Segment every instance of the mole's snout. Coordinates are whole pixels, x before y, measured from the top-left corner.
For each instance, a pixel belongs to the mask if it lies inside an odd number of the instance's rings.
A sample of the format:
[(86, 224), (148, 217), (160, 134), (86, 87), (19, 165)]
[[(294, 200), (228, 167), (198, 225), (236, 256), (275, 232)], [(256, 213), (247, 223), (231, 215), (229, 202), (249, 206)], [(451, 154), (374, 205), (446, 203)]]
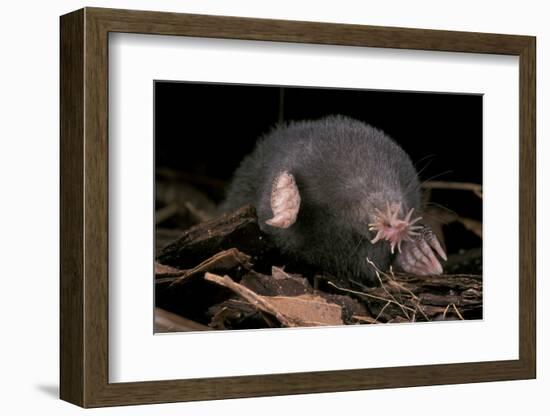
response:
[(441, 274), (444, 270), (435, 254), (436, 252), (443, 260), (447, 260), (446, 254), (432, 230), (425, 225), (418, 224), (422, 217), (413, 217), (414, 208), (410, 209), (405, 216), (401, 219), (401, 203), (391, 204), (387, 203), (385, 211), (376, 210), (376, 219), (374, 223), (369, 224), (369, 230), (378, 232), (371, 241), (372, 245), (384, 239), (390, 243), (391, 252), (394, 253), (396, 246), (398, 253), (395, 264), (402, 270), (419, 275)]
[(400, 218), (401, 210), (401, 203), (392, 203), (386, 202), (386, 211), (376, 210), (375, 221), (369, 225), (369, 230), (377, 232), (375, 237), (370, 242), (374, 244), (381, 240), (387, 240), (390, 244), (391, 252), (394, 253), (396, 246), (399, 253), (401, 250), (401, 244), (405, 241), (412, 241), (413, 237), (417, 236), (422, 226), (415, 224), (423, 218), (421, 217), (412, 218), (414, 208), (411, 208), (403, 218)]

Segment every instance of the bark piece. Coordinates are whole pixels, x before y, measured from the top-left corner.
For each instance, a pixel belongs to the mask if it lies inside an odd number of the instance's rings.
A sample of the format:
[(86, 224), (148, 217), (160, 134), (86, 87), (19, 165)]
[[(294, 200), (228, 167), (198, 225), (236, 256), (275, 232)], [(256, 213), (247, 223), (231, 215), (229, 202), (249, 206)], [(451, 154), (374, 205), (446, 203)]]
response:
[(187, 182), (171, 178), (165, 178), (157, 177), (155, 191), (155, 197), (157, 204), (163, 207), (156, 210), (155, 216), (157, 225), (171, 219), (180, 226), (187, 226), (195, 224), (202, 221), (212, 219), (216, 211), (216, 205), (206, 194), (194, 186)]
[[(330, 276), (318, 276), (318, 280), (326, 290), (330, 290), (353, 297), (367, 307), (370, 314), (378, 322), (398, 322), (397, 317), (403, 318), (410, 322), (423, 321), (461, 319), (482, 319), (482, 278), (478, 275), (454, 275), (420, 276), (405, 274), (388, 275), (384, 274), (381, 278), (379, 287), (362, 287), (358, 290), (341, 287), (330, 280)], [(364, 315), (359, 312), (353, 315)]]
[(274, 318), (267, 314), (261, 313), (257, 308), (246, 301), (241, 299), (236, 298), (227, 300), (210, 308), (209, 312), (212, 316), (209, 327), (220, 330), (239, 329), (253, 329), (264, 328), (281, 327), (280, 323)]
[(189, 269), (194, 267), (220, 251), (235, 248), (251, 256), (255, 264), (260, 260), (270, 265), (278, 263), (272, 258), (275, 251), (265, 234), (261, 232), (258, 225), (255, 210), (252, 206), (247, 205), (232, 213), (223, 215), (212, 220), (198, 224), (185, 231), (181, 238), (162, 249), (156, 261), (181, 269)]
[(244, 273), (251, 268), (250, 257), (234, 248), (216, 254), (192, 269), (186, 270), (180, 274), (172, 273), (172, 277), (156, 277), (155, 282), (155, 305), (203, 324), (208, 324), (211, 318), (207, 313), (209, 307), (229, 299), (233, 294), (230, 290), (202, 279), (205, 272), (209, 271), (219, 273), (230, 274), (238, 279)]
[(445, 265), (445, 269), (447, 273), (452, 274), (456, 273), (460, 270), (462, 273), (475, 274), (481, 274), (482, 270), (483, 261), (482, 260), (482, 248), (477, 248), (464, 251), (451, 255)]
[(204, 261), (196, 267), (185, 272), (176, 279), (173, 280), (170, 286), (173, 287), (184, 285), (192, 280), (203, 276), (205, 272), (220, 273), (231, 273), (235, 278), (244, 272), (251, 269), (250, 256), (246, 255), (235, 248), (231, 248), (220, 252), (214, 255), (210, 258)]
[(155, 329), (155, 333), (174, 332), (204, 331), (211, 330), (209, 327), (190, 320), (160, 308), (155, 308), (154, 323)]
[(319, 291), (316, 291), (315, 294), (321, 297), (328, 302), (341, 306), (342, 318), (345, 324), (350, 324), (355, 323), (354, 316), (363, 316), (367, 317), (369, 313), (366, 307), (362, 303), (351, 297), (346, 295), (332, 294)]
[(155, 278), (178, 277), (183, 275), (187, 272), (185, 270), (181, 270), (173, 267), (161, 264), (157, 262), (155, 262), (154, 267)]
[(280, 296), (270, 297), (268, 300), (279, 312), (297, 324), (297, 326), (311, 326), (334, 325), (343, 325), (342, 316), (342, 308), (337, 304), (327, 302), (323, 297), (309, 294), (295, 296)]
[(179, 229), (158, 227), (158, 225), (155, 229), (155, 256), (158, 256), (164, 247), (178, 240), (183, 234), (185, 230)]
[(273, 267), (274, 272), (272, 276), (262, 274), (252, 271), (251, 271), (242, 277), (241, 284), (260, 295), (267, 296), (276, 296), (280, 295), (289, 296), (294, 296), (313, 293), (313, 289), (306, 279), (298, 275), (283, 274), (279, 273), (279, 268)]
[(352, 315), (352, 323), (359, 324), (374, 324), (378, 323), (375, 319), (369, 316)]
[(212, 282), (229, 289), (242, 298), (260, 310), (273, 316), (284, 326), (291, 327), (297, 325), (283, 315), (266, 300), (266, 297), (258, 295), (251, 290), (235, 282), (229, 276), (219, 276), (211, 273), (207, 273), (203, 276), (205, 280)]
[(285, 327), (324, 325), (339, 325), (343, 324), (341, 317), (341, 307), (337, 305), (328, 303), (322, 298), (318, 296), (307, 294), (293, 297), (283, 296), (261, 296), (244, 286), (235, 282), (227, 276), (220, 276), (206, 272), (204, 279), (213, 282), (230, 289), (236, 294), (263, 312), (274, 317)]

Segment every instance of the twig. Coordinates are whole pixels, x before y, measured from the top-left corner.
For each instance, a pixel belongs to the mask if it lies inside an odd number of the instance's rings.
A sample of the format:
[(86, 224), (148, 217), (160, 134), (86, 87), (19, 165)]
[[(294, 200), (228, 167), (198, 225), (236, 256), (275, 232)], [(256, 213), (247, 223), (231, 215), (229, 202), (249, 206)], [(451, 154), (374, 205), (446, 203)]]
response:
[(177, 214), (179, 210), (179, 208), (177, 204), (170, 204), (160, 209), (155, 212), (155, 224), (157, 225)]
[(206, 272), (203, 279), (219, 284), (218, 285), (226, 287), (260, 310), (273, 316), (284, 326), (289, 327), (295, 327), (297, 325), (289, 320), (269, 303), (265, 301), (263, 297), (258, 295), (251, 290), (235, 282), (228, 276), (221, 276)]
[(187, 210), (194, 218), (197, 222), (202, 222), (211, 220), (212, 218), (211, 216), (195, 207), (191, 202), (187, 201), (183, 204)]
[(391, 285), (398, 288), (398, 289), (403, 290), (410, 294), (413, 299), (417, 300), (419, 299), (415, 294), (415, 293), (410, 290), (400, 283), (396, 281), (392, 266), (390, 266), (390, 275), (386, 274), (386, 278), (387, 277), (390, 284)]
[(428, 322), (432, 320), (427, 316), (427, 315), (423, 309), (420, 305), (418, 298), (417, 299), (415, 306), (416, 304), (416, 309), (421, 312), (421, 313)]
[[(391, 286), (397, 287), (399, 290), (403, 290), (410, 294), (410, 295), (415, 302), (415, 310), (421, 311), (421, 313), (427, 321), (431, 321), (431, 320), (420, 305), (420, 300), (416, 294), (406, 287), (400, 283), (396, 281), (392, 266), (390, 266), (390, 274), (386, 275)], [(414, 315), (416, 317), (416, 311)]]
[[(380, 271), (375, 264), (371, 260), (367, 258), (367, 262), (375, 269), (377, 276), (384, 290), (395, 300), (395, 297), (390, 294), (386, 289), (384, 284), (380, 278), (379, 273), (383, 275), (391, 286), (398, 288), (399, 291), (403, 290), (409, 294), (415, 302), (414, 317), (416, 316), (416, 311), (420, 311), (420, 312), (424, 317), (427, 321), (431, 321), (430, 319), (420, 305), (420, 301), (418, 297), (409, 289), (395, 280), (395, 276), (393, 272), (393, 268), (394, 267), (390, 266), (390, 274)], [(405, 312), (406, 317), (410, 319), (407, 313)], [(397, 304), (401, 305), (400, 303)]]
[(353, 319), (357, 320), (355, 321), (360, 321), (365, 322), (369, 324), (376, 324), (376, 321), (371, 317), (357, 315), (353, 315), (352, 318)]
[(482, 199), (482, 185), (473, 183), (463, 182), (458, 182), (436, 181), (427, 181), (422, 184), (422, 187), (426, 189), (440, 189), (463, 190), (467, 190), (472, 192)]
[(459, 319), (464, 320), (464, 318), (462, 315), (458, 310), (455, 304), (453, 303), (451, 303), (447, 305), (443, 313), (443, 319), (447, 318), (446, 317), (446, 315), (450, 307), (452, 306)]
[(452, 305), (458, 317), (462, 320), (464, 320), (464, 318), (457, 308), (455, 304), (453, 303)]
[(380, 276), (380, 273), (384, 274), (384, 273), (380, 271), (372, 261), (368, 258), (367, 257), (367, 262), (375, 269), (375, 273), (380, 283), (381, 287), (384, 291), (401, 309), (404, 314), (405, 314), (406, 318), (410, 320), (409, 314), (405, 311), (404, 306), (399, 302), (397, 300), (386, 288)]
[(197, 266), (192, 269), (187, 270), (170, 284), (170, 287), (175, 288), (186, 284), (192, 279), (196, 279), (201, 276), (206, 272), (216, 270), (219, 272), (221, 270), (228, 272), (239, 269), (249, 270), (253, 265), (250, 263), (251, 257), (241, 252), (235, 248), (232, 248), (227, 250), (221, 251), (213, 256), (202, 262)]
[(446, 317), (447, 312), (451, 305), (452, 304), (448, 304), (444, 310), (443, 313), (443, 319), (447, 318)]
[(177, 171), (167, 168), (157, 168), (155, 174), (164, 178), (173, 179), (182, 179), (188, 182), (199, 185), (207, 186), (212, 188), (223, 189), (227, 183), (225, 181), (214, 178), (213, 177), (201, 176), (194, 173), (193, 174), (181, 171)]
[(478, 236), (478, 237), (482, 238), (482, 226), (481, 222), (468, 218), (460, 217), (460, 216), (456, 218), (456, 221), (460, 222), (466, 229), (472, 232)]
[(402, 305), (395, 301), (367, 293), (363, 292), (355, 291), (351, 289), (342, 288), (330, 281), (327, 281), (328, 284), (339, 290), (354, 294), (371, 298), (386, 302), (389, 302), (395, 304), (408, 310), (414, 313), (414, 309), (411, 308), (404, 305)]
[(390, 302), (387, 302), (384, 306), (379, 312), (376, 317), (375, 316), (374, 323), (376, 323), (377, 322), (379, 317), (381, 316), (384, 311), (390, 304)]

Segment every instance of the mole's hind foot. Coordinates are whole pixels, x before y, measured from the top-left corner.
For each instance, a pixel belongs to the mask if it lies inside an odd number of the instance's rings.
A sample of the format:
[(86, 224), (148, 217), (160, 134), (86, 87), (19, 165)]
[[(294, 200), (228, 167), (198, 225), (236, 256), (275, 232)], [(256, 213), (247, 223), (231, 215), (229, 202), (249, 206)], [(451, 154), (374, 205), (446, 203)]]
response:
[(271, 208), (274, 216), (265, 223), (277, 228), (287, 228), (295, 223), (299, 210), (301, 201), (300, 194), (293, 175), (288, 172), (284, 171), (277, 176), (273, 182), (271, 194)]
[(428, 226), (423, 226), (418, 235), (403, 244), (401, 252), (397, 256), (395, 262), (397, 267), (404, 271), (418, 275), (437, 275), (442, 273), (443, 269), (440, 262), (434, 253), (437, 253), (443, 260), (447, 260), (446, 254), (432, 230)]

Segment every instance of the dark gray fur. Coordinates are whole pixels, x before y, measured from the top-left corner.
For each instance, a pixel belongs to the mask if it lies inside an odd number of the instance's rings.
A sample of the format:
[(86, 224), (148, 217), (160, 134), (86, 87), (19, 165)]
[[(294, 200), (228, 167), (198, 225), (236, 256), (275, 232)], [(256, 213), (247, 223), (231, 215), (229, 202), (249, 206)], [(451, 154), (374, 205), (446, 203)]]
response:
[[(405, 213), (413, 206), (418, 214), (420, 207), (419, 183), (416, 171), (409, 157), (398, 144), (381, 131), (362, 122), (343, 116), (330, 116), (318, 120), (294, 122), (278, 126), (258, 141), (255, 150), (242, 161), (229, 187), (226, 200), (222, 206), (222, 210), (231, 210), (250, 203), (256, 207), (261, 229), (272, 236), (274, 242), (282, 251), (304, 262), (345, 279), (354, 279), (369, 284), (375, 283), (373, 269), (366, 263), (367, 256), (383, 270), (388, 268), (392, 258), (387, 242), (383, 241), (373, 245), (369, 240), (375, 237), (368, 228), (376, 208), (384, 210), (387, 202), (401, 202)], [(296, 223), (287, 229), (278, 229), (264, 223), (272, 217), (270, 202), (272, 186), (275, 177), (284, 170), (294, 174), (302, 201)]]

